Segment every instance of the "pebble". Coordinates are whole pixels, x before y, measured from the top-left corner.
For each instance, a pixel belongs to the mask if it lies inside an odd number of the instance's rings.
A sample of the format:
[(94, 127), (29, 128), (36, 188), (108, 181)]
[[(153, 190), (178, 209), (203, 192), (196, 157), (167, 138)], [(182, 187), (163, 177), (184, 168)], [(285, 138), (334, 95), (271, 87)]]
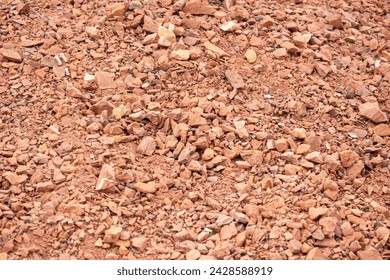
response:
[(349, 150), (344, 151), (340, 152), (340, 159), (342, 166), (348, 168), (346, 167), (350, 167), (355, 163), (356, 163), (359, 157), (359, 156), (356, 152)]
[(328, 258), (326, 258), (321, 250), (321, 249), (314, 247), (316, 248), (311, 249), (306, 256), (305, 260), (325, 260)]
[(0, 55), (1, 55), (7, 59), (11, 61), (19, 63), (22, 62), (22, 58), (20, 54), (14, 50), (10, 49), (0, 48)]
[(256, 62), (257, 58), (257, 55), (255, 51), (251, 48), (247, 50), (244, 55), (245, 55), (245, 57), (249, 63), (253, 63)]
[(186, 260), (198, 260), (200, 258), (201, 254), (198, 249), (193, 249), (186, 253)]
[(360, 105), (359, 106), (359, 111), (360, 115), (370, 120), (375, 123), (378, 123), (387, 122), (388, 120), (387, 116), (381, 110), (378, 103), (376, 102), (371, 103), (367, 102)]
[(96, 187), (96, 190), (104, 192), (115, 192), (115, 173), (114, 169), (111, 165), (107, 164), (104, 164), (101, 169)]
[(147, 238), (143, 237), (136, 237), (131, 239), (131, 246), (142, 252), (144, 252), (146, 250), (148, 243), (148, 242)]
[(387, 137), (385, 136), (390, 136), (390, 126), (386, 124), (380, 124), (378, 125), (373, 128), (373, 132), (378, 135), (380, 136)]
[(360, 260), (383, 260), (383, 259), (378, 251), (374, 248), (370, 246), (369, 247), (362, 251), (358, 251), (357, 254)]
[(321, 216), (325, 215), (328, 211), (328, 208), (324, 207), (320, 207), (316, 208), (314, 207), (310, 207), (309, 210), (308, 215), (309, 213), (309, 217), (311, 220), (315, 220), (317, 219)]
[(156, 183), (153, 182), (145, 183), (138, 182), (137, 184), (136, 182), (134, 186), (136, 190), (142, 193), (153, 193), (157, 192), (158, 188)]
[(242, 78), (236, 70), (226, 70), (225, 73), (226, 77), (232, 86), (232, 87), (236, 89), (240, 89), (244, 88), (245, 84), (243, 79)]
[(150, 156), (155, 152), (156, 148), (156, 142), (154, 138), (150, 136), (146, 136), (148, 137), (143, 138), (137, 148), (137, 153), (144, 154), (142, 155)]

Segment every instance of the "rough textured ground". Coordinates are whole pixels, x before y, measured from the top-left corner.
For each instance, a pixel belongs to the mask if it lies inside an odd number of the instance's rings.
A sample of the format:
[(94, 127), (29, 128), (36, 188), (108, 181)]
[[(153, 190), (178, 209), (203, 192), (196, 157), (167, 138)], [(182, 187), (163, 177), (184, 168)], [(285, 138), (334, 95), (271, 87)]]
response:
[(390, 195), (390, 98), (390, 5), (389, 1), (243, 0), (208, 1), (194, 0), (107, 1), (89, 0), (40, 0), (34, 1), (0, 0), (0, 259), (389, 259)]

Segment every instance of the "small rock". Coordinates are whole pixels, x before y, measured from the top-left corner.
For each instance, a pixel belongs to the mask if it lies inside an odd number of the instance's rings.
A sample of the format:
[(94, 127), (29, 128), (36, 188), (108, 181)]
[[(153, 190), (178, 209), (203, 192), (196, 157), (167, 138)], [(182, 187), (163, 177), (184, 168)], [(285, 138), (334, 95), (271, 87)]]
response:
[(293, 254), (297, 254), (301, 252), (302, 243), (299, 241), (295, 239), (291, 239), (293, 240), (290, 240), (288, 244), (288, 248)]
[(137, 153), (144, 154), (142, 155), (150, 156), (155, 152), (156, 148), (156, 142), (154, 138), (150, 136), (146, 136), (148, 137), (143, 138), (137, 148)]
[(199, 115), (197, 114), (190, 114), (188, 117), (188, 125), (192, 127), (197, 127), (202, 125), (206, 125), (207, 124), (207, 120)]
[(101, 170), (99, 175), (98, 182), (95, 189), (104, 192), (115, 192), (115, 173), (114, 169), (111, 165), (107, 164), (104, 164)]
[(332, 69), (328, 66), (322, 63), (315, 63), (314, 66), (314, 68), (317, 72), (322, 78), (326, 77), (331, 70)]
[(245, 52), (245, 57), (249, 63), (253, 63), (256, 62), (257, 58), (257, 55), (255, 51), (251, 48), (249, 49)]
[(220, 236), (221, 240), (228, 240), (230, 239), (238, 233), (236, 227), (235, 228), (234, 224), (229, 224), (231, 225), (226, 225), (221, 228), (220, 232)]
[(155, 182), (144, 183), (138, 182), (137, 184), (136, 182), (134, 186), (136, 190), (142, 193), (154, 193), (158, 190), (157, 186)]
[(324, 228), (322, 228), (322, 232), (327, 236), (333, 236), (334, 234), (334, 232), (338, 223), (338, 219), (334, 217), (323, 217), (319, 220), (319, 224)]
[(358, 257), (362, 260), (383, 260), (383, 259), (378, 251), (374, 248), (370, 246), (365, 250), (363, 251), (358, 251), (357, 253)]
[(71, 84), (69, 83), (67, 83), (66, 86), (66, 94), (71, 97), (76, 98), (85, 98), (84, 94), (82, 94), (80, 90)]
[(305, 158), (306, 160), (316, 163), (322, 163), (321, 153), (316, 151), (317, 152), (312, 152), (306, 155)]
[[(159, 37), (158, 44), (161, 46), (168, 47), (175, 43), (176, 43), (176, 36), (174, 32), (173, 31), (174, 27), (171, 23), (169, 26), (169, 28), (167, 28), (163, 26), (159, 26), (158, 29), (157, 33)], [(189, 50), (188, 52), (188, 58), (189, 56)]]
[(142, 252), (144, 252), (147, 246), (147, 244), (148, 240), (144, 237), (136, 237), (132, 239), (131, 240), (131, 245), (135, 248)]
[(306, 137), (306, 130), (303, 128), (296, 128), (292, 131), (291, 135), (296, 139), (305, 139)]
[(94, 38), (92, 39), (97, 39), (99, 37), (100, 33), (99, 29), (98, 29), (95, 27), (88, 26), (85, 30), (89, 37)]
[(343, 27), (341, 16), (340, 14), (336, 14), (332, 15), (326, 18), (326, 19), (329, 23), (331, 25), (335, 28), (338, 29), (342, 29)]
[(11, 185), (17, 185), (25, 182), (28, 178), (28, 176), (24, 174), (20, 175), (18, 175), (15, 173), (7, 171), (8, 172), (4, 172), (3, 175), (6, 179), (7, 180), (8, 180)]
[(114, 243), (118, 240), (119, 240), (120, 235), (123, 229), (120, 227), (119, 227), (112, 225), (109, 229), (105, 231), (105, 235), (103, 241), (105, 243)]
[(121, 105), (117, 107), (112, 110), (112, 116), (113, 116), (118, 120), (122, 118), (123, 116), (127, 114), (128, 110), (127, 106), (123, 104), (121, 104)]
[(126, 247), (122, 246), (120, 246), (118, 250), (118, 253), (123, 256), (127, 255), (129, 252), (129, 251)]
[(244, 231), (239, 233), (238, 233), (236, 237), (236, 245), (237, 247), (241, 247), (244, 246), (246, 239), (246, 231)]
[(193, 160), (189, 163), (188, 168), (190, 171), (199, 172), (202, 170), (202, 166), (199, 161), (197, 161)]
[(185, 14), (186, 13), (194, 15), (212, 15), (218, 10), (216, 10), (211, 6), (207, 5), (204, 1), (198, 0), (189, 0), (185, 5), (182, 10)]
[(22, 58), (20, 54), (19, 53), (15, 51), (10, 49), (0, 48), (0, 55), (1, 55), (7, 59), (11, 61), (19, 63), (22, 62)]
[(361, 115), (376, 123), (387, 122), (388, 120), (387, 116), (382, 112), (377, 102), (373, 102), (375, 103), (364, 103), (359, 106), (359, 111), (360, 115)]
[(8, 254), (6, 253), (0, 253), (0, 260), (8, 260)]
[(97, 84), (100, 89), (114, 89), (118, 87), (114, 81), (115, 75), (116, 74), (107, 72), (101, 71), (99, 71), (95, 73), (95, 77)]
[(313, 207), (310, 207), (309, 210), (309, 217), (311, 220), (315, 220), (321, 216), (325, 215), (327, 213), (328, 209), (329, 208), (321, 207), (317, 208)]
[(287, 56), (287, 50), (284, 48), (279, 48), (275, 50), (272, 54), (277, 58), (281, 58)]
[(340, 159), (342, 166), (346, 168), (351, 166), (358, 160), (359, 156), (356, 152), (350, 150), (347, 150), (340, 152), (339, 157), (340, 155)]
[(269, 238), (272, 239), (277, 239), (281, 236), (282, 232), (281, 228), (277, 226), (273, 226), (269, 234)]
[(54, 190), (55, 190), (56, 186), (50, 181), (46, 181), (48, 182), (40, 182), (36, 184), (36, 191), (39, 192), (50, 192)]
[(295, 152), (295, 154), (299, 155), (304, 154), (305, 154), (310, 151), (311, 148), (310, 145), (306, 144), (302, 144), (298, 146)]
[(201, 255), (200, 252), (196, 249), (194, 249), (186, 253), (186, 260), (197, 260), (199, 259)]
[(378, 125), (373, 128), (373, 132), (378, 135), (383, 137), (388, 136), (390, 136), (390, 126), (386, 124), (380, 124)]
[(310, 250), (305, 259), (308, 260), (326, 260), (327, 258), (323, 255), (322, 251), (318, 248), (314, 248)]
[(307, 44), (310, 40), (311, 38), (311, 34), (303, 34), (296, 32), (298, 33), (294, 33), (293, 38), (293, 43), (299, 48), (307, 48)]
[(289, 148), (289, 144), (287, 140), (288, 139), (278, 139), (277, 141), (276, 139), (274, 146), (275, 144), (275, 148), (280, 152), (283, 152)]
[(210, 148), (206, 148), (202, 155), (202, 160), (206, 161), (210, 160), (215, 156), (215, 152), (214, 150)]
[(236, 130), (237, 133), (240, 138), (248, 138), (249, 136), (249, 134), (245, 126), (245, 121), (241, 120), (243, 121), (235, 121), (234, 123)]
[(122, 2), (124, 3), (120, 3), (112, 5), (109, 10), (107, 14), (108, 17), (122, 17), (126, 11), (128, 7), (128, 3), (126, 2)]
[(226, 70), (225, 73), (226, 77), (232, 86), (233, 88), (240, 89), (244, 88), (245, 84), (241, 76), (234, 70)]
[(190, 51), (188, 50), (175, 50), (171, 52), (171, 56), (174, 60), (175, 59), (183, 61), (189, 60), (190, 56)]
[(104, 259), (107, 260), (118, 260), (119, 258), (119, 256), (113, 253), (108, 253), (110, 254), (105, 255)]
[(235, 5), (229, 9), (232, 18), (237, 20), (238, 21), (244, 21), (249, 19), (250, 15), (248, 11), (241, 5)]
[(206, 41), (205, 43), (204, 41), (204, 46), (209, 50), (211, 51), (220, 57), (226, 56), (230, 56), (227, 53), (220, 48), (213, 44), (208, 41)]

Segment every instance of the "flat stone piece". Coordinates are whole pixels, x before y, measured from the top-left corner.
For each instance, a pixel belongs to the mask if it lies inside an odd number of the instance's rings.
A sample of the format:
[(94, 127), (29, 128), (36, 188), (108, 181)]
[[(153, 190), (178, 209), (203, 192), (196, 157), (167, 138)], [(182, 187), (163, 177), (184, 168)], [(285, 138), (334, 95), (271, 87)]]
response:
[(244, 81), (239, 73), (235, 70), (226, 70), (225, 73), (226, 77), (232, 86), (233, 88), (240, 89), (244, 88), (245, 84)]

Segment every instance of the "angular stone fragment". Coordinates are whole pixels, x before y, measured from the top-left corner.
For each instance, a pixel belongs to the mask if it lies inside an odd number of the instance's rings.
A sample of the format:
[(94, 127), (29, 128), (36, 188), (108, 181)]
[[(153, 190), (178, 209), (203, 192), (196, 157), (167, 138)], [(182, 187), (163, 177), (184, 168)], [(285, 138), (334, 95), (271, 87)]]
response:
[(122, 3), (113, 4), (107, 13), (107, 16), (110, 17), (117, 17), (124, 16), (125, 11), (126, 12), (128, 5), (127, 1)]
[(334, 234), (334, 232), (338, 223), (338, 219), (334, 217), (321, 217), (318, 224), (322, 226), (322, 232), (327, 236), (333, 236)]
[(288, 244), (288, 248), (293, 254), (297, 254), (301, 252), (302, 243), (299, 241), (295, 239), (291, 239), (293, 240), (290, 240)]
[(87, 26), (85, 30), (88, 35), (89, 36), (94, 39), (97, 39), (99, 37), (100, 33), (99, 29), (95, 28), (97, 27)]
[(340, 14), (334, 14), (326, 18), (326, 19), (329, 23), (331, 25), (335, 28), (338, 29), (342, 29), (343, 27), (341, 16)]
[(189, 60), (190, 56), (190, 51), (188, 50), (175, 50), (171, 52), (171, 56), (174, 60), (175, 59), (183, 61)]
[(143, 27), (144, 31), (146, 31), (152, 33), (157, 33), (158, 29), (160, 25), (154, 20), (148, 16), (145, 15), (143, 19)]
[(328, 208), (322, 207), (317, 208), (313, 207), (310, 207), (309, 210), (309, 217), (311, 220), (315, 220), (319, 217), (326, 214), (328, 210)]
[(186, 260), (198, 260), (200, 258), (201, 254), (198, 249), (193, 249), (186, 253)]
[(244, 81), (241, 76), (237, 71), (233, 70), (226, 70), (225, 73), (226, 77), (232, 86), (233, 88), (240, 89), (244, 88), (245, 84)]
[(121, 104), (121, 105), (117, 107), (112, 110), (112, 116), (116, 117), (114, 118), (118, 120), (120, 119), (127, 114), (128, 110), (127, 106), (123, 104)]
[(327, 259), (319, 248), (314, 248), (310, 250), (305, 259), (308, 260), (325, 260)]
[(100, 172), (97, 185), (96, 186), (96, 190), (102, 191), (103, 192), (115, 192), (115, 172), (113, 167), (112, 166), (108, 164), (104, 164)]
[(159, 37), (158, 42), (159, 45), (161, 46), (168, 47), (175, 43), (176, 43), (176, 36), (174, 32), (173, 31), (174, 27), (171, 23), (169, 26), (169, 28), (167, 28), (163, 26), (159, 26), (158, 29), (157, 33)]
[(248, 138), (249, 136), (249, 134), (245, 126), (245, 121), (241, 120), (243, 121), (235, 121), (234, 123), (236, 130), (237, 133), (240, 138)]
[(279, 48), (275, 50), (272, 54), (277, 58), (281, 58), (286, 56), (287, 54), (287, 50), (284, 48)]
[(39, 192), (50, 192), (54, 190), (55, 190), (56, 186), (50, 181), (46, 181), (48, 182), (40, 182), (36, 184), (36, 191)]
[(20, 54), (14, 50), (2, 48), (0, 48), (0, 55), (1, 55), (7, 59), (11, 61), (19, 63), (22, 62), (22, 58)]
[(314, 66), (315, 69), (319, 75), (323, 78), (327, 76), (331, 69), (330, 68), (330, 67), (322, 63), (315, 63)]
[(211, 6), (206, 4), (208, 4), (209, 3), (199, 0), (189, 0), (185, 5), (182, 10), (185, 14), (186, 13), (194, 15), (212, 15), (218, 10), (216, 10)]
[(95, 73), (96, 82), (100, 89), (115, 89), (117, 86), (115, 82), (114, 81), (115, 75), (116, 74), (107, 72), (101, 71), (99, 71)]
[(144, 252), (146, 249), (148, 241), (145, 237), (136, 237), (132, 239), (131, 240), (131, 246), (142, 252)]
[(18, 175), (15, 173), (7, 171), (8, 172), (4, 172), (3, 175), (9, 182), (12, 185), (16, 185), (20, 184), (24, 182), (28, 179), (28, 176), (24, 174), (20, 175)]
[(204, 46), (209, 50), (221, 57), (225, 56), (229, 56), (229, 54), (224, 51), (220, 48), (213, 44), (208, 41), (206, 41), (205, 43), (204, 41)]
[(378, 135), (383, 137), (390, 136), (390, 126), (386, 124), (380, 124), (378, 125), (373, 128), (373, 132)]
[(387, 122), (388, 120), (387, 116), (385, 114), (380, 108), (378, 103), (376, 102), (371, 103), (367, 102), (368, 103), (364, 103), (359, 106), (359, 112), (361, 116), (365, 117), (374, 122), (377, 123)]
[(235, 236), (238, 233), (236, 227), (235, 228), (234, 224), (229, 224), (231, 225), (226, 225), (221, 228), (220, 235), (221, 240), (228, 240)]
[(342, 166), (346, 168), (351, 166), (359, 159), (359, 155), (355, 152), (350, 150), (346, 150), (339, 153), (340, 159)]
[(358, 257), (362, 260), (383, 260), (383, 259), (377, 249), (374, 248), (370, 246), (363, 251), (358, 251), (357, 253)]
[(157, 186), (155, 182), (151, 182), (145, 183), (138, 182), (137, 184), (136, 182), (134, 186), (136, 190), (142, 193), (154, 193), (158, 190)]
[(305, 157), (306, 160), (316, 163), (322, 163), (321, 153), (319, 152), (312, 152), (308, 154)]
[(137, 148), (137, 153), (144, 154), (142, 155), (150, 156), (155, 152), (156, 148), (156, 142), (154, 138), (150, 136), (146, 136), (148, 137), (143, 138)]
[(66, 92), (68, 96), (75, 98), (85, 98), (85, 95), (77, 88), (70, 83), (67, 83), (66, 86)]
[(202, 166), (199, 161), (197, 161), (193, 160), (189, 163), (188, 168), (190, 171), (199, 172), (202, 170)]
[(275, 142), (275, 147), (279, 152), (283, 152), (289, 148), (289, 144), (287, 140), (287, 139), (282, 138), (284, 139), (277, 139)]
[(307, 43), (309, 42), (311, 38), (311, 34), (303, 34), (296, 32), (298, 33), (294, 33), (293, 38), (293, 43), (299, 48), (305, 48), (307, 47)]

